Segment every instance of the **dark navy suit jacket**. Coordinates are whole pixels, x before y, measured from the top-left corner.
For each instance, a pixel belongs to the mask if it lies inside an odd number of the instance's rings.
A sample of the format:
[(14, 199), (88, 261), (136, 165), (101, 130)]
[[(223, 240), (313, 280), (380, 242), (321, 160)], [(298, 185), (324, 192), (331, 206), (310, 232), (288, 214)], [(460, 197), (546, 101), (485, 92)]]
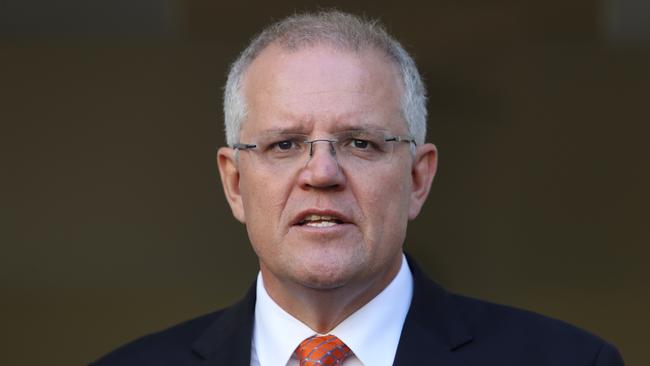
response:
[[(413, 299), (401, 334), (394, 365), (475, 366), (622, 366), (623, 362), (619, 352), (610, 344), (597, 337), (563, 322), (529, 312), (448, 293), (426, 277), (413, 261), (408, 259), (414, 278)], [(110, 353), (92, 365), (97, 366), (192, 366), (205, 365), (250, 366), (250, 360), (256, 286), (252, 287), (242, 301), (231, 307), (191, 320), (168, 329), (139, 339)]]

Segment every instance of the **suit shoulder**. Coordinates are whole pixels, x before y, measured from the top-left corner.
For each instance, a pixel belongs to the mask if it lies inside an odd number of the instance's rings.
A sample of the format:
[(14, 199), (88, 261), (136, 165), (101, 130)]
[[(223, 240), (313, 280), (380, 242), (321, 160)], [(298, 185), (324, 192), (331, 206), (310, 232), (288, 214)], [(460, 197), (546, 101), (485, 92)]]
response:
[(537, 334), (541, 335), (546, 334), (560, 336), (584, 338), (590, 341), (596, 342), (600, 340), (598, 337), (564, 321), (543, 315), (532, 311), (473, 298), (461, 295), (452, 294), (452, 299), (463, 316), (466, 319), (474, 326), (474, 330), (479, 332), (484, 331), (494, 332), (503, 331), (508, 331), (512, 332), (519, 331), (536, 331), (532, 334)]
[(123, 345), (99, 359), (91, 366), (125, 366), (166, 365), (189, 364), (194, 357), (191, 347), (193, 343), (226, 309), (199, 316), (175, 325), (163, 330), (143, 336)]
[(451, 294), (452, 300), (462, 316), (472, 329), (475, 336), (483, 342), (476, 342), (493, 350), (517, 350), (528, 355), (538, 355), (545, 358), (560, 354), (565, 361), (569, 357), (576, 366), (585, 360), (591, 359), (593, 365), (623, 365), (620, 355), (615, 347), (599, 337), (585, 330), (560, 320), (526, 310), (476, 299), (460, 295)]

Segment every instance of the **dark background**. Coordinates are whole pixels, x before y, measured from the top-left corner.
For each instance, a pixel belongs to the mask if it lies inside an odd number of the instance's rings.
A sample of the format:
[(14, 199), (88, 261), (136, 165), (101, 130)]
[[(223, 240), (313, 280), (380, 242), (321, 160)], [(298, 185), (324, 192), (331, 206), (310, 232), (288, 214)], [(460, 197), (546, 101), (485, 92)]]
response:
[(421, 216), (411, 225), (406, 247), (437, 280), (453, 291), (538, 311), (591, 330), (618, 345), (630, 366), (650, 364), (647, 348), (650, 304), (648, 256), (650, 243), (649, 206), (650, 3), (644, 0), (542, 0), (528, 1), (438, 0), (426, 2), (328, 1), (237, 2), (226, 6), (216, 1), (168, 1), (1, 0), (0, 15), (0, 365), (82, 365), (131, 339), (231, 303), (243, 294), (258, 270), (243, 227), (230, 216), (216, 171), (215, 148), (223, 144), (221, 97), (227, 66), (261, 27), (292, 12), (331, 6), (380, 18), (415, 56), (430, 93), (430, 140), (440, 148), (440, 171)]

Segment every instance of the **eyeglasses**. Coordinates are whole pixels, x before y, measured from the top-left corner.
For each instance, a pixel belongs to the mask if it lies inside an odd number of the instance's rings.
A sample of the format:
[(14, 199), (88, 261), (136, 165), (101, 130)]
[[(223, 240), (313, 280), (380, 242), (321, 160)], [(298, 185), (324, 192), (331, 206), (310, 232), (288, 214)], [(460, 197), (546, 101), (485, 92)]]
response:
[(307, 164), (314, 154), (314, 145), (319, 142), (329, 142), (329, 150), (341, 166), (356, 169), (360, 169), (380, 163), (385, 163), (392, 159), (397, 143), (411, 143), (417, 147), (415, 140), (409, 136), (387, 136), (381, 131), (357, 130), (350, 130), (334, 134), (332, 139), (318, 139), (308, 140), (309, 136), (304, 134), (294, 134), (280, 133), (270, 134), (260, 137), (255, 144), (237, 143), (231, 147), (238, 150), (255, 152), (255, 155), (259, 162), (269, 167), (280, 168), (294, 167), (300, 164)]

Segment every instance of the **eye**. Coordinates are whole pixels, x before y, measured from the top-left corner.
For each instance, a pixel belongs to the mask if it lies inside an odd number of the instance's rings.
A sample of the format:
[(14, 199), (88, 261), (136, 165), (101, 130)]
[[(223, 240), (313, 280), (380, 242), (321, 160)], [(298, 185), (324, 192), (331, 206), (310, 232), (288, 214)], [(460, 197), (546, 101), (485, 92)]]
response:
[(370, 142), (366, 140), (358, 139), (352, 139), (351, 144), (354, 148), (360, 149), (364, 150), (369, 148), (370, 144)]
[(270, 143), (267, 146), (266, 151), (270, 152), (279, 153), (283, 153), (296, 152), (302, 149), (301, 143), (299, 139), (289, 138), (291, 139), (285, 139)]
[(281, 141), (274, 144), (277, 149), (282, 150), (290, 150), (294, 145), (293, 141), (287, 140), (285, 141)]

